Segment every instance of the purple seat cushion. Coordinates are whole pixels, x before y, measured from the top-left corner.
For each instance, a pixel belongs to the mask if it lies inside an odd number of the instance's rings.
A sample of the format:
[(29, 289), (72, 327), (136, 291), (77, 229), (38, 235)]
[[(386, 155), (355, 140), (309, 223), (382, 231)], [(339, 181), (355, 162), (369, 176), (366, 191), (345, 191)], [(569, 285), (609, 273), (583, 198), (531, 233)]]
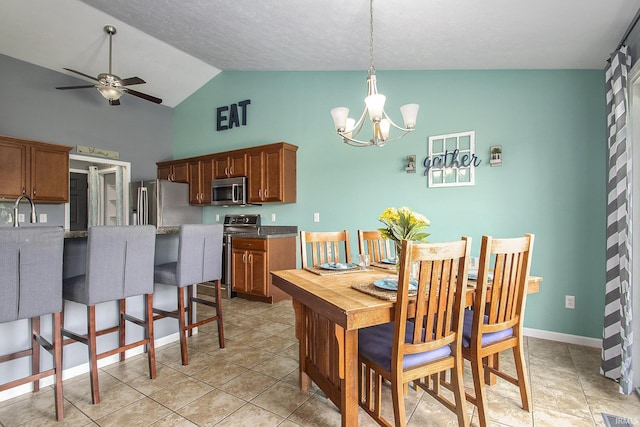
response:
[[(468, 348), (471, 344), (471, 336), (474, 310), (465, 310), (464, 314), (463, 337), (462, 346)], [(513, 335), (513, 328), (509, 328), (504, 330), (490, 333), (483, 334), (482, 339), (482, 345), (484, 346), (504, 339)], [(484, 323), (488, 323), (488, 316), (484, 315)]]
[[(373, 326), (358, 330), (358, 348), (359, 354), (377, 364), (385, 369), (390, 370), (391, 362), (391, 353), (393, 341), (394, 323), (390, 322), (385, 324)], [(408, 369), (428, 362), (434, 360), (448, 356), (452, 353), (449, 344), (444, 346), (427, 352), (408, 355), (405, 355), (403, 361), (403, 368)], [(410, 343), (414, 328), (414, 323), (407, 322), (405, 337), (405, 343)]]

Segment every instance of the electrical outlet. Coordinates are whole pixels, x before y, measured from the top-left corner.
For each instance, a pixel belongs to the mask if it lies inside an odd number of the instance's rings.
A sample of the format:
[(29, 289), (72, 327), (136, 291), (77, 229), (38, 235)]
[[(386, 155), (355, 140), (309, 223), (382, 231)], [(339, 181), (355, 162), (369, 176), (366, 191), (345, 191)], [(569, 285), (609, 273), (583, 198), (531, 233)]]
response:
[(272, 222), (276, 222), (276, 215), (277, 214), (273, 213), (271, 215), (271, 220)]
[(565, 295), (565, 308), (570, 309), (575, 309), (575, 296), (567, 295)]
[(18, 214), (18, 222), (22, 223), (25, 222), (25, 215), (23, 214)]
[(48, 219), (48, 217), (46, 213), (43, 213), (39, 214), (39, 222), (42, 223), (47, 223)]
[(220, 220), (220, 215), (218, 214), (216, 214), (215, 218), (216, 222), (219, 222)]
[(316, 222), (316, 223), (320, 221), (320, 217), (319, 213), (314, 213), (313, 217), (313, 221)]

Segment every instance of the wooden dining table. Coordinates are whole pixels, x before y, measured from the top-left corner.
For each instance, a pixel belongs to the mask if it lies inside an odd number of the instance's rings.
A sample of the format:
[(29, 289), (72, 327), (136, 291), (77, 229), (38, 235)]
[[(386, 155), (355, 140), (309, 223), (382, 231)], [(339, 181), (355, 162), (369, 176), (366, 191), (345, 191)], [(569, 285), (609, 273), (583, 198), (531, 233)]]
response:
[[(299, 379), (301, 390), (309, 390), (312, 380), (340, 410), (342, 418), (342, 426), (358, 426), (358, 329), (393, 321), (395, 301), (382, 299), (354, 288), (394, 275), (394, 273), (370, 267), (367, 271), (358, 270), (336, 274), (320, 274), (304, 269), (272, 271), (272, 284), (291, 296), (295, 314), (295, 333), (299, 343)], [(539, 292), (541, 277), (529, 276), (527, 294)], [(474, 282), (469, 281), (467, 296), (467, 305), (471, 305), (475, 289)]]

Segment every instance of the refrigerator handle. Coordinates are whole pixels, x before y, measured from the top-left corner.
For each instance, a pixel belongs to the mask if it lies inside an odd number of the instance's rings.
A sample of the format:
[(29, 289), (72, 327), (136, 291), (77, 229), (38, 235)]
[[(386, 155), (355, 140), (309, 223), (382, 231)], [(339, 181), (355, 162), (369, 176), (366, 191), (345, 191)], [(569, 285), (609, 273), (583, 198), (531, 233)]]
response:
[(143, 225), (147, 225), (149, 223), (148, 200), (148, 193), (146, 187), (138, 187), (138, 198), (137, 202), (138, 206), (138, 210), (139, 224)]

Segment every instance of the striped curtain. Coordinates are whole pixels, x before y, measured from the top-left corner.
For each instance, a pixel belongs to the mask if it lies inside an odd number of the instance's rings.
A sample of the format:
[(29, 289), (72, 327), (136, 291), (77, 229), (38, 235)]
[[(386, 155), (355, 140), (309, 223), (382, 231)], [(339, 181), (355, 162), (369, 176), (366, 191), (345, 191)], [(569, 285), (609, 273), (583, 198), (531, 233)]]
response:
[(601, 367), (601, 373), (607, 377), (619, 381), (621, 393), (630, 394), (633, 390), (632, 354), (633, 338), (632, 328), (631, 267), (632, 218), (631, 203), (632, 186), (631, 161), (631, 136), (628, 132), (628, 97), (627, 78), (631, 65), (631, 57), (627, 53), (627, 47), (623, 46), (613, 54), (606, 70), (606, 85), (608, 150), (606, 254), (606, 288)]

